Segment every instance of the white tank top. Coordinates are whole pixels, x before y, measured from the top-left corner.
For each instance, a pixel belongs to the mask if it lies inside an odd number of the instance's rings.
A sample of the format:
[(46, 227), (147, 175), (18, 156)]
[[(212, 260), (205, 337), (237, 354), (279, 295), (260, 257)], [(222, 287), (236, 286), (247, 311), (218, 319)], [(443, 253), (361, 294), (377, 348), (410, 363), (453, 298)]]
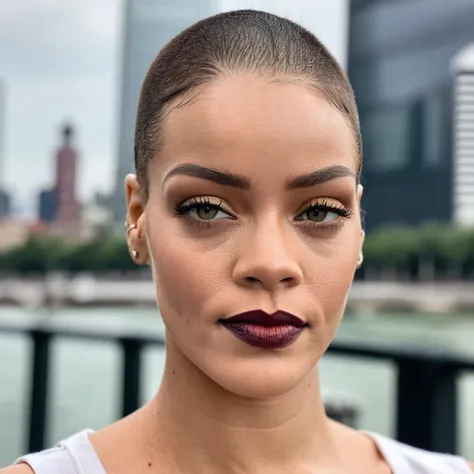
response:
[[(18, 459), (15, 463), (27, 463), (33, 470), (35, 474), (107, 474), (88, 437), (92, 430), (84, 430), (59, 443), (56, 447), (37, 453), (24, 456)], [(432, 453), (408, 446), (377, 434), (364, 432), (376, 442), (381, 452), (391, 469), (393, 474), (473, 474), (467, 463), (464, 459), (457, 456), (442, 454)]]

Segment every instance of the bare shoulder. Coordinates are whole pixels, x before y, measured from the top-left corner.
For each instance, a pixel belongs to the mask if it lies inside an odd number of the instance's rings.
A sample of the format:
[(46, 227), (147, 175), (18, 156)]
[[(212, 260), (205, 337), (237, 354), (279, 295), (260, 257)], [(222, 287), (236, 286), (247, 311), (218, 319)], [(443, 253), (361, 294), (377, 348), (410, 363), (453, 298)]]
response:
[(474, 473), (474, 462), (468, 462), (468, 464), (472, 472)]
[(0, 469), (0, 474), (33, 474), (33, 470), (26, 464), (17, 464), (19, 465), (10, 466), (3, 469)]

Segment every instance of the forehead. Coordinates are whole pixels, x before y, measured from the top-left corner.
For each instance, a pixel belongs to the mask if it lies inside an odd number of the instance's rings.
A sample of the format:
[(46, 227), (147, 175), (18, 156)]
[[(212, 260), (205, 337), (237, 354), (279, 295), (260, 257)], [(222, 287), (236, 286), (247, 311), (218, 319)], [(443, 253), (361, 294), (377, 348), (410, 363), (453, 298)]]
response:
[(277, 167), (281, 170), (295, 173), (335, 164), (345, 165), (357, 173), (357, 157), (353, 132), (344, 116), (319, 93), (305, 84), (280, 81), (270, 81), (265, 78), (249, 74), (224, 77), (201, 87), (189, 104), (171, 109), (164, 121), (162, 131), (162, 146), (159, 162), (162, 169), (179, 161), (206, 161), (209, 166), (240, 167), (240, 171), (252, 173), (258, 165)]

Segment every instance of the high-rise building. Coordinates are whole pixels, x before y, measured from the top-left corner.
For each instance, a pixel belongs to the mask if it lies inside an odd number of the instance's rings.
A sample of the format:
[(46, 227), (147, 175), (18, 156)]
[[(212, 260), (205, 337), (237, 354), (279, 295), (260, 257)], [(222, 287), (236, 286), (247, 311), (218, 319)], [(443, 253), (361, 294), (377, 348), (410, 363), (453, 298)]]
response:
[(456, 223), (465, 226), (474, 226), (474, 220), (474, 42), (460, 52), (453, 62), (452, 67), (455, 78), (454, 95), (455, 110), (454, 119), (454, 154), (453, 179), (454, 219)]
[(56, 217), (57, 206), (56, 199), (56, 194), (55, 189), (50, 189), (48, 190), (42, 190), (39, 195), (38, 212), (39, 219), (44, 222), (49, 223), (53, 222)]
[(10, 216), (11, 212), (11, 198), (10, 194), (6, 191), (4, 189), (0, 188), (0, 220), (9, 216)]
[(125, 217), (124, 176), (133, 170), (134, 144), (134, 128), (136, 111), (141, 84), (148, 68), (158, 52), (164, 44), (186, 27), (202, 18), (212, 13), (214, 0), (126, 0), (126, 4), (123, 51), (121, 82), (121, 96), (119, 133), (118, 162), (116, 170), (116, 188), (113, 202), (117, 219), (123, 221)]
[(300, 0), (296, 3), (285, 0), (126, 0), (123, 52), (122, 62), (118, 158), (113, 206), (117, 221), (123, 223), (125, 216), (124, 176), (133, 170), (134, 143), (134, 125), (139, 92), (142, 81), (151, 62), (165, 43), (185, 28), (195, 22), (211, 15), (230, 10), (249, 8), (259, 9), (284, 16), (298, 22), (318, 35), (343, 65), (346, 60), (346, 40), (349, 9), (349, 0), (331, 0), (331, 9), (325, 8), (328, 0)]
[(11, 196), (7, 191), (4, 186), (5, 182), (4, 177), (4, 159), (3, 161), (4, 153), (4, 135), (5, 119), (4, 121), (5, 113), (5, 90), (4, 85), (2, 81), (0, 81), (0, 219), (4, 218), (9, 216), (11, 212)]
[(79, 208), (76, 196), (76, 183), (78, 154), (72, 143), (73, 129), (70, 125), (66, 125), (62, 130), (63, 142), (56, 155), (56, 175), (55, 198), (56, 210), (55, 221), (62, 223), (73, 222), (79, 218)]
[(468, 0), (352, 0), (350, 13), (349, 76), (354, 87), (359, 108), (364, 145), (364, 164), (363, 183), (365, 187), (363, 202), (367, 215), (368, 228), (394, 223), (417, 224), (428, 220), (450, 221), (453, 214), (453, 80), (450, 63), (459, 51), (474, 40), (474, 1)]
[(5, 124), (5, 114), (6, 104), (5, 106), (6, 98), (5, 87), (0, 77), (0, 189), (4, 181), (4, 146)]

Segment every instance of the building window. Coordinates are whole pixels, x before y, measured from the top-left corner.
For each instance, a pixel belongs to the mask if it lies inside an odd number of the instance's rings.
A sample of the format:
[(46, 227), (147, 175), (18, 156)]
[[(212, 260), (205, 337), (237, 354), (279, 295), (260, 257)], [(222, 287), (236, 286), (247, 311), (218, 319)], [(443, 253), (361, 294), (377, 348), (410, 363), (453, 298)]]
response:
[(426, 166), (437, 166), (445, 161), (445, 154), (447, 151), (446, 141), (449, 130), (449, 123), (446, 123), (450, 116), (448, 109), (447, 111), (445, 95), (439, 92), (428, 95), (423, 103), (423, 130), (424, 143), (423, 164)]
[(410, 110), (408, 106), (402, 106), (394, 108), (372, 111), (367, 114), (361, 114), (361, 123), (364, 145), (365, 162), (369, 170), (374, 171), (385, 171), (396, 170), (404, 168), (409, 161), (410, 127)]

